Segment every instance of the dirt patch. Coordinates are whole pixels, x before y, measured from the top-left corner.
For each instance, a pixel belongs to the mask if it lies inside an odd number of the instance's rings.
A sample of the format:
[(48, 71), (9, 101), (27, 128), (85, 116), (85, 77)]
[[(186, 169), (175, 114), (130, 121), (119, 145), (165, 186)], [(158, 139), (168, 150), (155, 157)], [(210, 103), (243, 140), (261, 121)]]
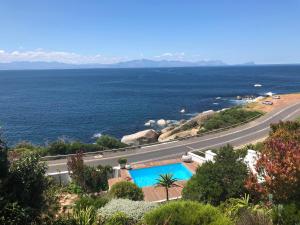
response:
[[(268, 112), (286, 107), (289, 105), (299, 102), (300, 102), (300, 93), (294, 93), (296, 94), (292, 94), (278, 95), (276, 96), (280, 96), (280, 99), (275, 99), (271, 97), (268, 97), (260, 99), (255, 102), (247, 104), (247, 105), (244, 107), (248, 109), (262, 111), (267, 113)], [(272, 101), (273, 103), (273, 105), (266, 105), (262, 103), (265, 101)]]

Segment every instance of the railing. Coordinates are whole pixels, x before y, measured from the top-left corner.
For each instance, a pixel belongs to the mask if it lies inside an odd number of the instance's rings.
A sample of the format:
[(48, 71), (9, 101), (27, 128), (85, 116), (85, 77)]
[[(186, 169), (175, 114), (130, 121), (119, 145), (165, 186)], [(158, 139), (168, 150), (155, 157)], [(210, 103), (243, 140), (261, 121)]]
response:
[[(160, 144), (171, 143), (175, 141), (187, 140), (187, 139), (204, 136), (205, 135), (216, 133), (228, 130), (228, 129), (240, 126), (255, 120), (256, 119), (262, 116), (264, 114), (259, 114), (242, 122), (238, 123), (222, 128), (216, 129), (198, 134), (196, 135), (184, 137), (178, 137), (174, 139), (162, 142), (157, 142), (146, 144), (134, 146), (124, 147), (126, 148), (111, 149), (98, 151), (92, 152), (84, 152), (83, 155), (85, 156), (100, 155), (98, 154), (113, 153), (120, 152), (137, 150), (143, 147), (156, 145)], [(44, 161), (60, 159), (63, 159), (72, 156), (77, 155), (75, 154), (67, 154), (65, 155), (45, 156), (40, 158)]]

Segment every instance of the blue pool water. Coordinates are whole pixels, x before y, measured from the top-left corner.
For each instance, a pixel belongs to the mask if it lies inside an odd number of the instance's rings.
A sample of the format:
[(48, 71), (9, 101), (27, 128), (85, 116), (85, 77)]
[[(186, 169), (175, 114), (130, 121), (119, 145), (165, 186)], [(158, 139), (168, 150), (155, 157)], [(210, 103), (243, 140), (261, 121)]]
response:
[(130, 174), (133, 179), (135, 184), (140, 187), (153, 186), (157, 183), (157, 180), (161, 174), (173, 174), (173, 178), (175, 178), (179, 180), (189, 180), (192, 175), (192, 174), (184, 165), (180, 163), (175, 163), (177, 164), (171, 164), (160, 166), (156, 166), (148, 168), (136, 169), (130, 171)]

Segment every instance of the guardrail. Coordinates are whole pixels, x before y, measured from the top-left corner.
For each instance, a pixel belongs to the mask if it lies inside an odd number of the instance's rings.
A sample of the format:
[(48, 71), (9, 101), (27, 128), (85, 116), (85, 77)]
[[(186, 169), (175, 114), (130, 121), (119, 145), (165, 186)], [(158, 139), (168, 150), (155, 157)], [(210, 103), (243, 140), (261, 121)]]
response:
[[(83, 156), (90, 156), (108, 153), (113, 153), (125, 151), (131, 150), (129, 151), (137, 150), (143, 147), (156, 145), (160, 144), (171, 143), (175, 141), (177, 141), (186, 140), (191, 138), (200, 137), (206, 135), (220, 132), (236, 127), (246, 124), (262, 116), (264, 114), (260, 114), (256, 116), (255, 116), (244, 121), (239, 123), (235, 124), (222, 128), (216, 129), (198, 134), (196, 135), (184, 137), (178, 137), (178, 138), (162, 142), (157, 142), (146, 144), (134, 146), (124, 147), (126, 148), (110, 149), (92, 152), (85, 152), (84, 151)], [(41, 160), (46, 161), (50, 160), (63, 159), (72, 156), (77, 155), (75, 154), (65, 154), (67, 155), (63, 155), (47, 156), (41, 157)]]

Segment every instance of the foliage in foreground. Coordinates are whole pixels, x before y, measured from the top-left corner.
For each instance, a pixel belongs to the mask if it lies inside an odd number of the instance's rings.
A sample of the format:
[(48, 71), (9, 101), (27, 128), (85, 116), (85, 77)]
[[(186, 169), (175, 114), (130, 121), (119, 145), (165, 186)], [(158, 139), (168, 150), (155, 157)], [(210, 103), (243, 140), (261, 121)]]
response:
[(255, 167), (257, 174), (251, 174), (247, 181), (246, 186), (257, 199), (269, 200), (267, 199), (272, 195), (272, 200), (276, 203), (285, 203), (291, 201), (300, 201), (300, 193), (299, 189), (300, 185), (300, 122), (291, 122), (281, 122), (277, 124), (272, 124), (270, 136), (266, 141), (263, 149)]
[(244, 183), (248, 175), (247, 167), (242, 161), (241, 156), (239, 152), (235, 152), (230, 145), (221, 148), (215, 158), (215, 162), (207, 162), (198, 167), (197, 171), (187, 183), (183, 190), (183, 198), (190, 200), (196, 200), (201, 202), (210, 203), (216, 205), (225, 200), (231, 198), (237, 198), (241, 196), (245, 193)]
[(68, 158), (67, 164), (70, 175), (74, 182), (79, 186), (86, 192), (98, 192), (109, 189), (108, 188), (108, 179), (109, 175), (112, 171), (112, 168), (108, 166), (102, 166), (100, 165), (96, 167), (96, 168), (85, 165), (83, 160), (83, 156), (81, 152), (80, 152), (75, 155)]
[(109, 201), (109, 199), (105, 197), (91, 196), (81, 196), (76, 202), (75, 200), (74, 209), (78, 210), (87, 208), (91, 207), (97, 210), (106, 205)]
[(117, 183), (112, 186), (109, 193), (110, 193), (111, 197), (116, 198), (122, 198), (131, 200), (136, 201), (140, 201), (144, 199), (144, 195), (142, 189), (140, 188), (135, 184), (131, 182), (126, 181), (122, 181)]
[(39, 162), (39, 156), (35, 154), (27, 154), (10, 164), (7, 159), (7, 155), (6, 153), (7, 149), (4, 143), (0, 140), (0, 162), (2, 170), (0, 180), (0, 221), (1, 224), (17, 224), (21, 221), (26, 224), (28, 224), (42, 220), (45, 215), (43, 214), (47, 213), (47, 217), (53, 216), (52, 211), (52, 207), (56, 207), (56, 199), (50, 189), (51, 185), (49, 181), (45, 175), (46, 171), (46, 167), (44, 163)]
[(141, 201), (133, 201), (126, 199), (113, 199), (103, 207), (98, 210), (98, 215), (101, 221), (106, 221), (114, 215), (119, 212), (121, 212), (125, 214), (130, 220), (137, 223), (138, 222), (142, 219), (145, 213), (157, 207), (157, 203), (152, 203)]
[(174, 201), (176, 202), (171, 202), (164, 204), (150, 212), (145, 215), (144, 218), (145, 224), (150, 225), (163, 225), (167, 224), (182, 225), (229, 225), (233, 224), (230, 219), (225, 216), (216, 208), (210, 205), (205, 205), (200, 203), (189, 201)]

